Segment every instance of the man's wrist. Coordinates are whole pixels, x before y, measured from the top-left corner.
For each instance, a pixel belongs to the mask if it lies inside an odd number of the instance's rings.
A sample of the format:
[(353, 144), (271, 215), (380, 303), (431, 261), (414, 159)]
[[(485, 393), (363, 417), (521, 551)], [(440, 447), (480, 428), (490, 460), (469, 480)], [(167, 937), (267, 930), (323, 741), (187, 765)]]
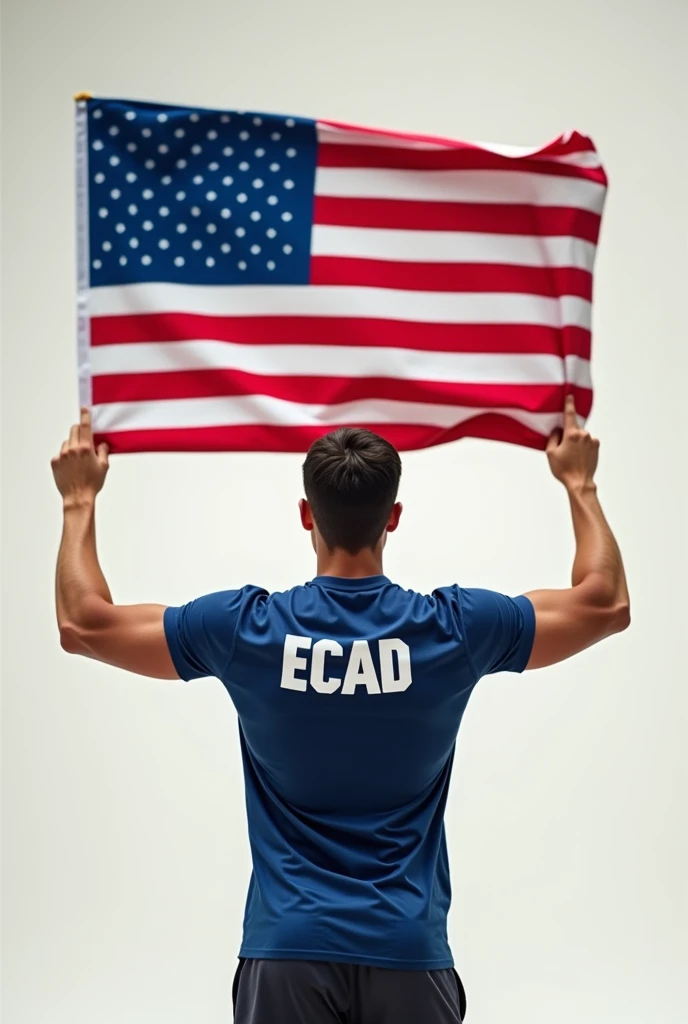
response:
[(75, 511), (90, 511), (95, 507), (96, 494), (88, 492), (80, 492), (63, 496), (63, 510), (65, 513)]
[(597, 486), (593, 478), (588, 478), (583, 479), (579, 478), (574, 478), (566, 479), (562, 481), (569, 496), (573, 498), (578, 497), (594, 496), (597, 492)]

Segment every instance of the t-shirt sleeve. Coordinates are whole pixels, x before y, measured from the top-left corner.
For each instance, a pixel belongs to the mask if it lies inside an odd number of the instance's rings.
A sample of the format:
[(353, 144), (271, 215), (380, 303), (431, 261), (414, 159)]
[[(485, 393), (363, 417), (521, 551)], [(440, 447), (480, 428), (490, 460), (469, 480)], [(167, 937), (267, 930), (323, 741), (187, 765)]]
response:
[(497, 592), (480, 589), (460, 589), (460, 604), (464, 637), (477, 680), (485, 675), (501, 672), (523, 672), (527, 665), (533, 646), (535, 631), (535, 613), (531, 601), (525, 596), (512, 598)]
[(166, 608), (164, 615), (164, 628), (169, 650), (176, 670), (181, 679), (188, 680), (211, 676), (221, 678), (231, 659), (233, 651), (237, 625), (245, 593), (244, 589), (219, 592), (201, 597), (181, 606)]

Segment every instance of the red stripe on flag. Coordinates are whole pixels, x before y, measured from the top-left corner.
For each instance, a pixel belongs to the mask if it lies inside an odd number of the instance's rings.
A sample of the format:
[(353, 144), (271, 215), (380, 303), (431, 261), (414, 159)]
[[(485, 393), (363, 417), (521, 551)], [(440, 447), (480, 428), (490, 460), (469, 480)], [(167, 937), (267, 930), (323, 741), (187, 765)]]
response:
[[(526, 385), (441, 382), (383, 377), (358, 378), (352, 377), (256, 375), (232, 369), (209, 369), (152, 373), (99, 375), (93, 378), (93, 404), (98, 405), (112, 403), (262, 395), (306, 405), (313, 404), (332, 405), (360, 400), (375, 399), (482, 408), (521, 409), (531, 412), (556, 413), (562, 410), (569, 385)], [(574, 388), (578, 412), (587, 418), (592, 402), (592, 394), (588, 389)]]
[[(268, 452), (305, 452), (315, 440), (327, 433), (335, 427), (281, 427), (257, 425), (127, 431), (99, 434), (95, 435), (95, 444), (106, 441), (112, 453), (139, 452), (257, 451)], [(505, 415), (489, 413), (463, 423), (452, 429), (403, 424), (385, 425), (364, 423), (348, 424), (367, 428), (385, 437), (400, 451), (419, 449), (448, 442), (466, 436), (502, 441), (541, 450), (545, 448), (546, 438)]]
[[(372, 145), (375, 141), (375, 136), (398, 140), (401, 145), (405, 142), (418, 142), (444, 146), (454, 149), (484, 152), (492, 152), (488, 145), (446, 138), (445, 137), (395, 131), (367, 126), (359, 126), (336, 121), (318, 119), (317, 126), (330, 127), (339, 130), (342, 134), (347, 132), (364, 135), (370, 138)], [(582, 152), (597, 152), (591, 139), (576, 131), (557, 138), (539, 149), (532, 151), (529, 156), (546, 156), (555, 157), (567, 156)], [(522, 158), (517, 156), (509, 158), (516, 161)]]
[(423, 291), (533, 294), (555, 298), (565, 295), (574, 295), (588, 300), (592, 300), (592, 275), (587, 271), (577, 268), (515, 266), (492, 263), (479, 264), (414, 262), (346, 257), (319, 256), (311, 258), (311, 285), (352, 285)]
[(476, 149), (457, 149), (429, 150), (391, 147), (360, 144), (343, 145), (321, 142), (318, 147), (317, 163), (319, 167), (342, 168), (376, 168), (429, 171), (440, 170), (495, 170), (539, 174), (583, 179), (606, 185), (606, 176), (602, 168), (582, 167), (545, 158), (513, 158)]
[(219, 317), (174, 312), (91, 318), (91, 345), (96, 346), (115, 344), (186, 341), (194, 339), (224, 341), (239, 344), (276, 344), (358, 346), (369, 346), (451, 352), (575, 354), (587, 359), (590, 355), (590, 331), (569, 325), (561, 330), (538, 325), (488, 325), (421, 323), (379, 319), (308, 317)]
[(535, 236), (571, 236), (597, 244), (601, 221), (600, 215), (588, 211), (566, 207), (551, 207), (522, 204), (491, 204), (439, 202), (389, 199), (316, 196), (314, 207), (314, 224), (375, 228), (392, 228), (412, 230), (452, 231)]

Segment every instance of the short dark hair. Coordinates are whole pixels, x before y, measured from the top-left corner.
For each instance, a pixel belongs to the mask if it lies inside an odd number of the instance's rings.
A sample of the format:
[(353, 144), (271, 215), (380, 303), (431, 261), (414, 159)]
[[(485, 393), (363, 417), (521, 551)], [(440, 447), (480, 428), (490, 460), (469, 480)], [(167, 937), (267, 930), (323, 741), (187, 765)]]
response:
[(344, 427), (331, 432), (313, 443), (302, 466), (305, 491), (316, 525), (329, 549), (342, 548), (353, 555), (368, 547), (373, 548), (383, 533), (396, 499), (401, 475), (401, 460), (394, 446), (373, 432), (360, 428)]

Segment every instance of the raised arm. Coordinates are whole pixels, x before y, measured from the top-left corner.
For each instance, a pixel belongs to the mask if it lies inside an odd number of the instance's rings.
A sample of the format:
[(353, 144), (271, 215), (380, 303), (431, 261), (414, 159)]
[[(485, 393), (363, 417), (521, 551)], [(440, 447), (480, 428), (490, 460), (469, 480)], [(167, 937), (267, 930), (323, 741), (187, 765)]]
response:
[(163, 624), (164, 606), (148, 604), (129, 606), (115, 605), (98, 561), (95, 531), (95, 500), (104, 483), (108, 468), (107, 446), (94, 447), (89, 410), (82, 408), (80, 424), (73, 426), (59, 454), (52, 461), (54, 479), (63, 499), (63, 530), (56, 572), (56, 609), (62, 647), (70, 653), (83, 655), (138, 674), (160, 678), (178, 678), (169, 651)]
[(526, 595), (534, 606), (536, 620), (535, 637), (528, 669), (540, 668), (565, 660), (611, 635), (627, 628), (630, 622), (630, 603), (624, 568), (619, 548), (599, 503), (594, 477), (597, 466), (599, 442), (579, 427), (573, 398), (569, 397), (566, 404), (564, 430), (550, 439), (547, 452), (552, 473), (566, 488), (571, 508), (576, 545), (571, 584), (569, 589), (535, 591)]

